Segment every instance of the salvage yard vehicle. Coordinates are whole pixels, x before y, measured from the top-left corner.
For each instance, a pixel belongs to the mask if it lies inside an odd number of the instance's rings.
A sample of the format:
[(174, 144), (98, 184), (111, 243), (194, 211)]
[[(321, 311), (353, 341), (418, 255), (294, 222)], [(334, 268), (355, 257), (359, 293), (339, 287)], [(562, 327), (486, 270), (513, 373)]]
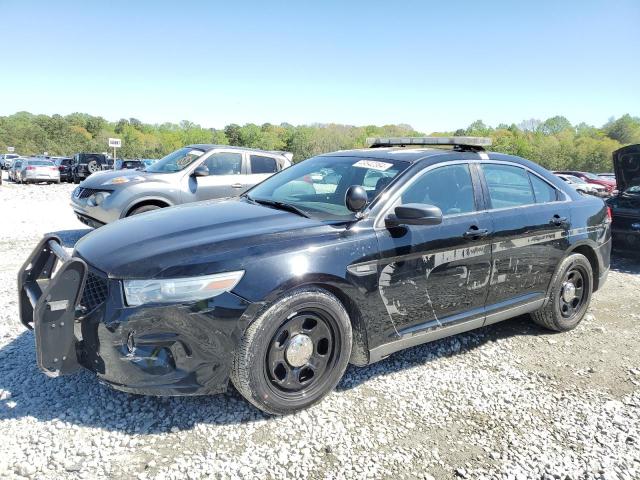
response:
[(239, 195), (254, 185), (291, 165), (291, 154), (219, 145), (190, 145), (174, 152), (142, 170), (121, 170), (96, 173), (86, 180), (72, 193), (71, 204), (78, 219), (87, 225), (95, 228), (122, 218), (162, 208), (185, 203)]
[(580, 178), (576, 177), (572, 175), (564, 174), (555, 174), (560, 178), (574, 188), (576, 191), (587, 194), (593, 194), (597, 195), (606, 193), (606, 189), (603, 185), (591, 184), (587, 182)]
[(73, 163), (71, 167), (71, 175), (73, 183), (77, 184), (91, 175), (102, 170), (108, 170), (113, 168), (113, 160), (101, 153), (77, 153), (73, 158)]
[(60, 172), (53, 162), (47, 160), (43, 160), (32, 158), (27, 159), (17, 159), (10, 170), (12, 179), (15, 182), (24, 184), (29, 183), (60, 183)]
[(14, 159), (19, 158), (19, 154), (7, 153), (9, 154), (4, 154), (0, 155), (0, 168), (8, 171)]
[(612, 194), (617, 188), (615, 179), (606, 179), (592, 173), (587, 172), (575, 171), (556, 171), (555, 174), (559, 174), (572, 175), (581, 179), (591, 184), (599, 185), (605, 187), (607, 193)]
[(54, 163), (58, 169), (60, 173), (60, 180), (66, 182), (71, 182), (72, 180), (71, 170), (73, 163), (73, 159), (68, 157), (52, 157), (51, 159)]
[(614, 247), (640, 255), (640, 144), (623, 147), (613, 152), (613, 161), (619, 192), (616, 196), (610, 198), (607, 202), (611, 208), (613, 220), (612, 227), (613, 243)]
[[(315, 404), (338, 384), (348, 363), (367, 366), (400, 350), (525, 314), (544, 327), (556, 331), (570, 331), (582, 321), (593, 294), (608, 277), (610, 253), (610, 213), (601, 198), (581, 195), (539, 165), (518, 157), (484, 151), (489, 139), (470, 137), (402, 138), (373, 139), (371, 148), (330, 153), (310, 158), (274, 175), (237, 198), (187, 204), (117, 221), (83, 237), (69, 255), (56, 235), (44, 237), (18, 274), (21, 320), (29, 328), (34, 328), (39, 369), (52, 376), (70, 373), (83, 366), (116, 389), (139, 394), (164, 395), (211, 394), (226, 391), (229, 380), (250, 403), (271, 414), (287, 414)], [(312, 178), (322, 178), (319, 191)], [(378, 177), (375, 185), (364, 180)]]

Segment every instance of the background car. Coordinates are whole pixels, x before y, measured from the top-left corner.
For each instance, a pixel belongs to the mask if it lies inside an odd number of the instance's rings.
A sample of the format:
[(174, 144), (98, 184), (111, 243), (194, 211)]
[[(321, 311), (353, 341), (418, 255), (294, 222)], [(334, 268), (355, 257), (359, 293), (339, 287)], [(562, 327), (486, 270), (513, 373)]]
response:
[(72, 195), (72, 206), (79, 220), (92, 227), (97, 227), (125, 217), (165, 207), (197, 201), (236, 196), (258, 183), (291, 165), (289, 158), (284, 153), (219, 145), (199, 144), (185, 147), (172, 153), (143, 170), (122, 170), (98, 172), (82, 182)]
[(8, 168), (8, 179), (15, 182), (16, 180), (16, 171), (20, 169), (22, 165), (22, 162), (26, 160), (26, 158), (19, 157), (11, 160), (9, 161), (11, 162)]
[(56, 165), (60, 173), (60, 180), (64, 182), (72, 182), (71, 168), (73, 163), (73, 159), (69, 157), (51, 157), (51, 161)]
[(640, 144), (623, 147), (613, 152), (613, 161), (619, 188), (619, 193), (606, 201), (612, 211), (612, 231), (614, 246), (640, 256)]
[(141, 169), (145, 168), (144, 162), (140, 160), (136, 160), (118, 159), (116, 162), (116, 170), (131, 169), (135, 170), (136, 169)]
[(601, 185), (605, 187), (607, 193), (612, 194), (617, 188), (615, 179), (611, 180), (603, 179), (592, 173), (579, 171), (558, 171), (552, 173), (568, 174), (582, 179), (588, 183), (592, 184)]
[(605, 180), (613, 181), (615, 182), (616, 181), (616, 177), (614, 173), (598, 173), (597, 176)]
[(6, 154), (0, 155), (0, 168), (6, 170), (10, 168), (11, 164), (14, 159), (19, 157), (20, 155), (12, 153), (10, 153)]
[(46, 160), (31, 158), (22, 160), (18, 159), (15, 163), (19, 163), (19, 167), (15, 168), (13, 174), (14, 180), (18, 183), (39, 183), (43, 182), (50, 183), (60, 183), (60, 173), (57, 166), (53, 162)]
[(566, 182), (571, 186), (577, 191), (582, 193), (591, 194), (602, 194), (606, 193), (606, 189), (603, 185), (591, 184), (580, 178), (572, 175), (562, 174), (555, 174), (560, 178)]
[(113, 161), (106, 155), (102, 153), (77, 153), (73, 158), (73, 162), (71, 170), (72, 181), (77, 184), (88, 177), (92, 174), (100, 171), (112, 169), (113, 167)]

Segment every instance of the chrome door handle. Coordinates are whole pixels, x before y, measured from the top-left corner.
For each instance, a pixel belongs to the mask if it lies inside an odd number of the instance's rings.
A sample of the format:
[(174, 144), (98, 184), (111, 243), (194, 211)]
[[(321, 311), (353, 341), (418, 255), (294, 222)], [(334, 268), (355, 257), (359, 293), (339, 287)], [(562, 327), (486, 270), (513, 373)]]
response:
[(468, 238), (475, 239), (482, 238), (488, 236), (490, 230), (486, 229), (480, 229), (474, 226), (472, 226), (463, 235), (464, 238)]
[(557, 215), (554, 215), (550, 221), (550, 223), (555, 225), (560, 226), (566, 224), (566, 223), (568, 219), (567, 217), (562, 217), (556, 214)]

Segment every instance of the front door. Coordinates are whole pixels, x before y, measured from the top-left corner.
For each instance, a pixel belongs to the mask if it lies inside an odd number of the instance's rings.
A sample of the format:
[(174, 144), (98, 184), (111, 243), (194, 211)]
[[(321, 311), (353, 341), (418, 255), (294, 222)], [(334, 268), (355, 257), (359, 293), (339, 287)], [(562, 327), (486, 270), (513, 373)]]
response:
[(520, 166), (501, 163), (483, 163), (481, 166), (490, 203), (490, 212), (495, 230), (492, 251), (493, 264), (487, 303), (487, 313), (530, 302), (540, 301), (544, 298), (556, 267), (569, 246), (569, 236), (570, 215), (569, 206), (560, 192), (543, 178)]
[(230, 197), (237, 196), (244, 192), (243, 178), (245, 175), (245, 169), (243, 165), (243, 156), (242, 152), (224, 151), (214, 153), (200, 162), (208, 168), (209, 175), (199, 177), (191, 176), (187, 178), (188, 188), (183, 193), (185, 198), (183, 202), (188, 202)]
[(393, 205), (412, 203), (437, 205), (443, 212), (443, 223), (435, 226), (406, 226), (376, 228), (381, 258), (378, 272), (379, 291), (395, 330), (384, 333), (389, 338), (411, 336), (476, 318), (481, 322), (490, 279), (492, 224), (488, 214), (480, 211), (481, 199), (479, 181), (474, 180), (468, 163), (456, 163), (429, 169), (405, 188)]

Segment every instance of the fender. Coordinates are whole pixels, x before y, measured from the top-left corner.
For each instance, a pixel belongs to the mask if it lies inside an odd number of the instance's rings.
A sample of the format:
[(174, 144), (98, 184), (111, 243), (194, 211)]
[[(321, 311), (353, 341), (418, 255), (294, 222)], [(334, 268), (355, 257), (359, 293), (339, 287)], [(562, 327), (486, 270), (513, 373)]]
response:
[(127, 205), (121, 212), (119, 218), (125, 218), (131, 210), (141, 203), (152, 201), (156, 201), (160, 202), (165, 203), (170, 207), (176, 204), (168, 199), (167, 197), (157, 196), (145, 196), (136, 198), (127, 204)]

